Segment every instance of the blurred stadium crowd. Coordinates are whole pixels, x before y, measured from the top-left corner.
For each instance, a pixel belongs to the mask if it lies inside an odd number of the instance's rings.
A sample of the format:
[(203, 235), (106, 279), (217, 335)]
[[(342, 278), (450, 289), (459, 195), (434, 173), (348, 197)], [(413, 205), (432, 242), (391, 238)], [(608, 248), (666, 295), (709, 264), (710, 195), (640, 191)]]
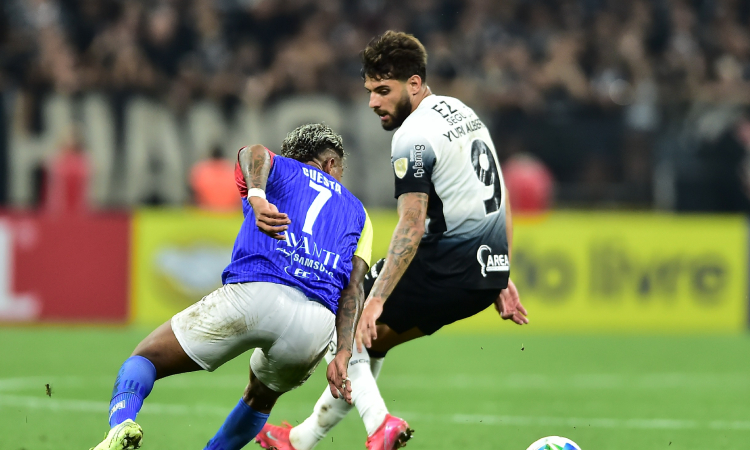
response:
[[(502, 159), (531, 154), (549, 168), (557, 186), (556, 197), (558, 205), (737, 211), (750, 211), (750, 115), (750, 0), (301, 0), (169, 0), (153, 2), (129, 0), (4, 0), (0, 9), (0, 87), (5, 94), (12, 92), (27, 105), (21, 125), (31, 133), (43, 126), (38, 110), (43, 98), (52, 92), (74, 95), (92, 91), (105, 92), (115, 106), (138, 94), (163, 101), (178, 115), (198, 99), (211, 99), (228, 113), (241, 104), (266, 106), (295, 94), (324, 93), (344, 102), (366, 102), (360, 75), (359, 53), (371, 37), (388, 29), (406, 30), (421, 39), (429, 53), (428, 82), (434, 93), (455, 96), (476, 109), (491, 128)], [(13, 115), (6, 103), (3, 122), (8, 123)], [(0, 131), (0, 140), (7, 140), (8, 130)]]

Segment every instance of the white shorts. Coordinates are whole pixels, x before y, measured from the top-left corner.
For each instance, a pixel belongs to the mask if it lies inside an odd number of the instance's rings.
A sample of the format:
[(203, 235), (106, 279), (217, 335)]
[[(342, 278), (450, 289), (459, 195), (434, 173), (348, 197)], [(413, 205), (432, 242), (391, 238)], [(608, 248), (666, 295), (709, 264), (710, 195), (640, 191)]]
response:
[(323, 357), (335, 331), (335, 315), (320, 303), (309, 299), (300, 291), (291, 287), (273, 283), (253, 282), (225, 285), (205, 297), (200, 301), (177, 314), (171, 320), (172, 330), (185, 352), (204, 369), (211, 371), (246, 351), (255, 348), (250, 361), (250, 367), (261, 382), (276, 392), (285, 392), (300, 386), (312, 373)]

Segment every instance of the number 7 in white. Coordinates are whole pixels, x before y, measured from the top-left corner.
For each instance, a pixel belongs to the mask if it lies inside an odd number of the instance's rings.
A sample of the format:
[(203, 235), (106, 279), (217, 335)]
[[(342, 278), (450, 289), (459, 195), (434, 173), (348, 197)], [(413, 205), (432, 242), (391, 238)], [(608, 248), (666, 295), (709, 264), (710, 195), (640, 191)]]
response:
[(305, 233), (312, 235), (313, 226), (324, 205), (332, 196), (331, 191), (323, 186), (317, 184), (310, 181), (309, 186), (319, 192), (319, 193), (313, 201), (307, 213), (302, 231)]

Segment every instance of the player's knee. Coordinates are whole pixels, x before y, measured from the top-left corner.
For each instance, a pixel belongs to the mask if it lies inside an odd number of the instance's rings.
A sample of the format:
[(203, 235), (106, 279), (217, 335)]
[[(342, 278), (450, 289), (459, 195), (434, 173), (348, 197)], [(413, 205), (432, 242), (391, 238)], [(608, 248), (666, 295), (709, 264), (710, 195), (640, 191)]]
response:
[(389, 350), (378, 350), (371, 348), (372, 349), (368, 349), (369, 354), (371, 358), (384, 358)]
[(148, 359), (156, 367), (158, 372), (159, 367), (163, 365), (162, 363), (164, 358), (164, 352), (157, 343), (149, 336), (138, 344), (130, 356), (139, 356)]
[(245, 390), (242, 397), (245, 403), (257, 411), (268, 414), (281, 394), (272, 390), (260, 381), (251, 371), (250, 381)]
[(371, 347), (367, 349), (368, 352), (371, 357), (383, 357), (389, 351), (397, 344), (394, 340), (380, 337), (383, 335), (379, 335), (379, 339), (373, 340)]
[(199, 370), (202, 368), (188, 356), (177, 340), (168, 322), (158, 328), (137, 345), (131, 356), (140, 356), (149, 360), (155, 366), (157, 373), (157, 380), (171, 375)]
[(157, 346), (139, 345), (132, 354), (131, 356), (139, 356), (144, 358), (151, 362), (156, 370), (157, 380), (173, 374), (173, 370), (170, 369), (172, 365), (164, 351)]
[(421, 337), (425, 335), (419, 328), (414, 327), (404, 332), (398, 333), (385, 324), (379, 324), (377, 330), (378, 337), (372, 342), (372, 346), (367, 350), (372, 358), (384, 357), (389, 350), (399, 345), (414, 339)]

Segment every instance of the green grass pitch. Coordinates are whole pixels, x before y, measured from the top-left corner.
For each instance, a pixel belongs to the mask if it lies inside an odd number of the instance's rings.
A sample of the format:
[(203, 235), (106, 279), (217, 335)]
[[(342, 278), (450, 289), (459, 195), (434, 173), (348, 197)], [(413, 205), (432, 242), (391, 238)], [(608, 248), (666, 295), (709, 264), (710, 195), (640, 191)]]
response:
[[(583, 450), (722, 449), (744, 448), (750, 439), (750, 338), (746, 336), (566, 336), (514, 334), (486, 336), (455, 335), (447, 332), (402, 346), (388, 356), (379, 382), (390, 411), (407, 419), (417, 432), (407, 449), (450, 449), (525, 450), (530, 443), (545, 435), (562, 435), (577, 441)], [(56, 328), (0, 328), (0, 450), (90, 449), (107, 431), (107, 405), (117, 369), (148, 329)], [(246, 382), (248, 353), (214, 372), (186, 374), (158, 382), (138, 420), (144, 428), (144, 450), (202, 449), (239, 397)], [(274, 424), (286, 419), (293, 424), (305, 419), (325, 384), (322, 365), (305, 385), (281, 398), (270, 419)], [(323, 449), (364, 449), (365, 429), (355, 411), (316, 448)], [(46, 393), (46, 384), (51, 386), (51, 398)]]

